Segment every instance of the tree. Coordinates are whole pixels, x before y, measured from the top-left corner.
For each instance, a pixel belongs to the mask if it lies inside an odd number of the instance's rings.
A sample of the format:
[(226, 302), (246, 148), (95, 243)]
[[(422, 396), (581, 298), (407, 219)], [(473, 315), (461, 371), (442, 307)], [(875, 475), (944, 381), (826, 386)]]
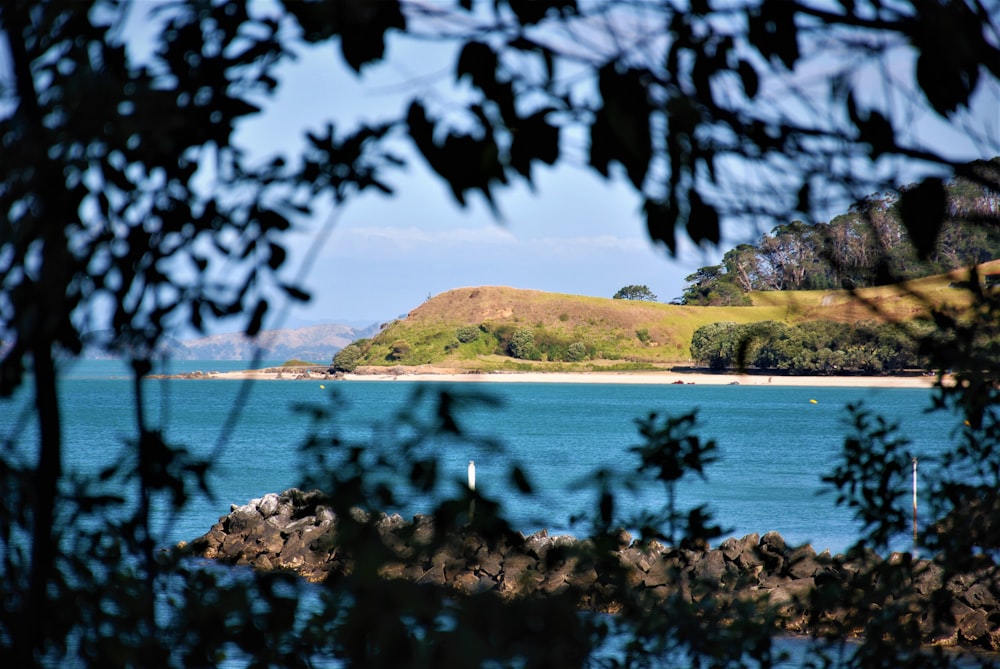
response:
[(538, 357), (534, 334), (531, 329), (525, 328), (519, 328), (512, 333), (509, 345), (510, 355), (513, 357), (528, 360), (532, 360)]
[(335, 354), (332, 363), (333, 369), (337, 372), (343, 372), (350, 373), (355, 371), (362, 357), (369, 342), (369, 339), (360, 339), (352, 342)]
[[(582, 154), (586, 169), (629, 185), (641, 199), (650, 238), (676, 253), (679, 227), (697, 244), (718, 244), (723, 226), (814, 219), (830, 200), (850, 202), (905, 182), (890, 165), (921, 166), (914, 185), (899, 194), (899, 214), (921, 257), (929, 255), (948, 211), (942, 175), (954, 174), (990, 194), (1000, 191), (996, 171), (956, 161), (909, 132), (911, 119), (929, 114), (998, 155), (996, 137), (966, 130), (974, 96), (990, 95), (1000, 77), (994, 2), (803, 3), (766, 0), (711, 9), (706, 3), (501, 2), (491, 8), (410, 3), (280, 3), (274, 7), (201, 1), (158, 7), (151, 55), (139, 57), (124, 44), (126, 19), (141, 3), (16, 1), (0, 5), (4, 74), (0, 94), (0, 330), (9, 346), (0, 363), (0, 395), (15, 392), (31, 368), (38, 439), (28, 459), (6, 448), (2, 451), (0, 651), (12, 666), (60, 665), (74, 654), (93, 666), (207, 666), (233, 645), (262, 665), (307, 666), (313, 652), (335, 655), (347, 666), (404, 666), (473, 639), (484, 663), (543, 667), (554, 648), (571, 648), (563, 664), (579, 665), (611, 632), (578, 616), (570, 601), (536, 602), (543, 616), (505, 610), (500, 602), (476, 612), (434, 590), (417, 591), (375, 578), (377, 559), (324, 597), (329, 613), (299, 625), (295, 584), (280, 574), (231, 579), (157, 553), (151, 519), (157, 501), (181, 509), (194, 491), (210, 488), (210, 463), (194, 457), (151, 422), (144, 381), (168, 332), (235, 318), (249, 335), (258, 333), (274, 299), (305, 300), (309, 295), (283, 275), (285, 233), (325, 197), (338, 208), (362, 191), (390, 193), (386, 177), (401, 166), (390, 140), (407, 138), (462, 205), (476, 192), (499, 209), (496, 194), (518, 178), (533, 183), (533, 167), (568, 164)], [(414, 94), (404, 113), (385, 122), (307, 132), (302, 153), (255, 163), (233, 131), (279, 87), (279, 66), (296, 48), (321, 47), (359, 72), (386, 58), (386, 42), (401, 33), (458, 46), (454, 72), (468, 93), (437, 107), (435, 94)], [(969, 498), (995, 499), (996, 476), (986, 467), (996, 446), (996, 303), (974, 280), (968, 288), (980, 311), (972, 324), (940, 314), (935, 340), (939, 369), (959, 369), (961, 382), (939, 388), (939, 403), (962, 410), (961, 445), (934, 484), (939, 513), (966, 509)], [(79, 354), (85, 332), (111, 332), (95, 343), (131, 362), (136, 426), (121, 463), (92, 481), (64, 477), (57, 356)], [(636, 641), (627, 652), (638, 663), (657, 648), (721, 666), (751, 658), (770, 663), (769, 626), (754, 626), (706, 595), (695, 608), (679, 601), (657, 616), (632, 601), (615, 624)], [(872, 528), (858, 547), (885, 548), (884, 533), (898, 518), (878, 512), (900, 474), (900, 451), (860, 415), (843, 464), (829, 479)], [(646, 475), (668, 487), (704, 465), (690, 418), (661, 422), (644, 421)], [(336, 463), (315, 438), (304, 449), (334, 488), (337, 510), (350, 520), (352, 505), (390, 500), (393, 491), (369, 481), (370, 469), (391, 466), (355, 447)], [(863, 615), (878, 608), (885, 625), (852, 655), (856, 664), (874, 657), (898, 667), (891, 642), (905, 639), (899, 593), (875, 589)], [(954, 575), (977, 554), (969, 532), (923, 538)], [(614, 489), (597, 473), (601, 504), (593, 514), (595, 557), (613, 541)], [(417, 487), (434, 485), (436, 468), (419, 449), (408, 448), (402, 478)], [(667, 541), (712, 537), (700, 512), (679, 523), (671, 509)], [(440, 410), (418, 432), (454, 436), (453, 402), (442, 393)], [(952, 213), (972, 225), (995, 226), (995, 209), (960, 206)], [(458, 524), (462, 498), (435, 508), (443, 523)], [(356, 547), (381, 556), (359, 520)], [(476, 526), (495, 537), (511, 531), (498, 515), (495, 525)], [(499, 622), (517, 646), (493, 646)], [(968, 482), (969, 468), (985, 473), (983, 485)], [(888, 66), (901, 60), (916, 64), (911, 72)], [(588, 139), (584, 150), (566, 150), (580, 137)], [(179, 578), (198, 587), (171, 589)]]
[(641, 301), (647, 301), (656, 302), (657, 296), (645, 285), (629, 285), (621, 288), (613, 295), (613, 299), (617, 299)]

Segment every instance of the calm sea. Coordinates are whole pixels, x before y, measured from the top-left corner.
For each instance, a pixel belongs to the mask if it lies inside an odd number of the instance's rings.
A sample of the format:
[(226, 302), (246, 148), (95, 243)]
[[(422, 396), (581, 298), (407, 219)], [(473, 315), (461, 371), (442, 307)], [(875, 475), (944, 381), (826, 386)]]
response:
[[(167, 440), (216, 459), (212, 499), (199, 495), (178, 517), (163, 517), (159, 535), (164, 545), (200, 536), (235, 504), (301, 484), (304, 472), (299, 448), (313, 427), (302, 405), (329, 408), (332, 416), (320, 427), (345, 441), (377, 444), (391, 460), (397, 441), (413, 434), (406, 420), (429, 420), (434, 395), (445, 389), (473, 396), (459, 402), (456, 410), (469, 440), (440, 439), (420, 447), (433, 450), (440, 457), (444, 494), (464, 484), (469, 459), (476, 462), (478, 491), (501, 502), (516, 526), (526, 533), (544, 528), (553, 533), (580, 533), (570, 518), (596, 509), (594, 488), (584, 484), (597, 468), (628, 482), (638, 460), (628, 449), (640, 442), (635, 420), (652, 412), (671, 416), (698, 410), (701, 437), (716, 440), (720, 460), (705, 471), (706, 479), (682, 483), (677, 501), (681, 507), (707, 504), (729, 537), (778, 530), (790, 543), (811, 543), (818, 550), (842, 551), (853, 541), (858, 527), (850, 510), (836, 507), (833, 494), (820, 481), (836, 462), (846, 428), (845, 404), (859, 402), (896, 423), (919, 459), (941, 452), (953, 443), (954, 418), (927, 413), (931, 391), (908, 389), (793, 388), (750, 386), (508, 383), (498, 384), (455, 384), (397, 381), (330, 382), (317, 380), (259, 382), (170, 380), (146, 382), (149, 418), (163, 427)], [(91, 471), (117, 460), (135, 428), (130, 382), (121, 363), (84, 360), (67, 366), (61, 386), (68, 469)], [(24, 457), (30, 457), (36, 428), (25, 414), (31, 398), (24, 392), (0, 405), (0, 438), (17, 435)], [(619, 498), (616, 512), (623, 517), (664, 504), (664, 489), (647, 485)], [(536, 489), (533, 495), (517, 494), (507, 478), (510, 464), (519, 462)], [(243, 369), (247, 362), (175, 362), (170, 371)], [(426, 511), (427, 500), (402, 495), (403, 516)]]

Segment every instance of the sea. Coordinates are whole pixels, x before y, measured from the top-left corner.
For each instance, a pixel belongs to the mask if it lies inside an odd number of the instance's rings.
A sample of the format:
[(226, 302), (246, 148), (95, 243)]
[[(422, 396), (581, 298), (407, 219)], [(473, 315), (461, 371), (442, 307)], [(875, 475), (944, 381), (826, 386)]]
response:
[[(165, 547), (201, 536), (235, 505), (293, 487), (324, 487), (323, 471), (302, 446), (313, 442), (312, 452), (334, 460), (351, 444), (381, 455), (377, 469), (395, 493), (392, 508), (381, 509), (408, 517), (429, 511), (437, 499), (457, 495), (466, 484), (469, 462), (475, 461), (477, 493), (498, 502), (513, 526), (524, 533), (577, 534), (587, 531), (598, 510), (599, 481), (609, 481), (615, 491), (615, 518), (629, 530), (629, 520), (662, 510), (670, 497), (665, 485), (637, 474), (638, 421), (655, 413), (660, 419), (697, 412), (694, 433), (703, 441), (714, 441), (717, 461), (681, 479), (675, 486), (674, 507), (680, 511), (703, 505), (726, 538), (777, 531), (792, 545), (809, 543), (818, 551), (844, 552), (856, 539), (861, 526), (852, 509), (837, 503), (837, 492), (821, 480), (837, 465), (851, 422), (846, 406), (856, 404), (898, 426), (897, 437), (909, 440), (903, 451), (928, 464), (957, 442), (955, 416), (930, 411), (931, 390), (918, 389), (795, 387), (764, 385), (660, 385), (617, 383), (457, 383), (414, 381), (403, 378), (392, 381), (276, 380), (260, 381), (168, 379), (144, 381), (146, 420), (170, 442), (214, 462), (208, 494), (196, 491), (179, 514), (159, 509), (158, 540)], [(94, 473), (126, 457), (136, 426), (132, 379), (121, 362), (84, 360), (63, 363), (60, 386), (67, 472)], [(32, 419), (30, 388), (23, 388), (12, 400), (0, 400), (0, 438), (30, 461), (38, 431)], [(438, 458), (438, 485), (430, 494), (411, 492), (404, 477), (393, 481), (393, 459), (420, 452)], [(416, 442), (419, 425), (434, 425), (443, 393), (455, 415), (461, 436), (448, 434)], [(154, 371), (177, 373), (244, 370), (249, 363), (238, 361), (182, 361)], [(918, 524), (932, 521), (923, 514), (931, 466), (917, 471)], [(901, 476), (900, 505), (912, 507), (911, 479)], [(523, 493), (510, 476), (515, 465), (530, 483), (531, 493)], [(904, 532), (893, 548), (909, 550), (913, 539)]]
[[(861, 406), (896, 427), (906, 455), (918, 458), (918, 524), (923, 527), (932, 520), (924, 511), (934, 467), (923, 467), (957, 443), (957, 417), (929, 410), (933, 393), (926, 389), (796, 387), (765, 385), (662, 385), (609, 383), (454, 383), (400, 379), (342, 382), (326, 378), (246, 381), (210, 379), (148, 379), (143, 382), (145, 420), (169, 442), (213, 463), (207, 492), (192, 491), (191, 500), (176, 514), (164, 504), (154, 510), (156, 541), (164, 548), (201, 536), (235, 505), (294, 487), (323, 487), (330, 476), (318, 460), (335, 463), (357, 445), (394, 496), (385, 511), (409, 517), (429, 511), (438, 500), (459, 495), (468, 484), (469, 461), (476, 463), (476, 492), (498, 503), (515, 530), (582, 536), (597, 516), (602, 483), (615, 491), (614, 521), (637, 533), (640, 515), (660, 512), (672, 497), (665, 485), (638, 473), (639, 421), (655, 415), (656, 423), (695, 412), (698, 443), (714, 442), (716, 461), (676, 482), (672, 501), (679, 512), (702, 506), (721, 530), (719, 539), (778, 531), (790, 545), (810, 544), (818, 551), (844, 552), (856, 539), (861, 526), (852, 509), (837, 503), (837, 493), (822, 481), (838, 462), (851, 423), (847, 405)], [(77, 360), (61, 363), (60, 391), (67, 477), (97, 473), (130, 457), (137, 425), (133, 383), (124, 364), (116, 361)], [(37, 436), (29, 381), (12, 399), (0, 400), (0, 441), (9, 456), (29, 462), (35, 457)], [(408, 484), (407, 456), (438, 459), (437, 484), (430, 492), (414, 492)], [(182, 361), (154, 370), (166, 374), (242, 370), (249, 364), (241, 361)], [(801, 667), (807, 641), (788, 637), (777, 645), (791, 656), (777, 667)], [(898, 499), (908, 513), (912, 504), (910, 477), (902, 475)], [(893, 550), (913, 550), (911, 536), (905, 531), (894, 539)], [(456, 418), (454, 425), (440, 422), (442, 401)], [(234, 656), (225, 667), (245, 667), (251, 659)], [(431, 438), (420, 438), (430, 426), (438, 430)], [(515, 467), (524, 477), (511, 478)]]

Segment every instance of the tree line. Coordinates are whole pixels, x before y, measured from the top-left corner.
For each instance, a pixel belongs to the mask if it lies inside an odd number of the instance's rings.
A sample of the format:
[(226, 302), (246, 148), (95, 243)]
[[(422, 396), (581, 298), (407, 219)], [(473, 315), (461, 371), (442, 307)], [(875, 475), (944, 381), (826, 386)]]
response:
[(930, 365), (926, 350), (922, 344), (935, 330), (930, 322), (899, 323), (859, 322), (853, 323), (819, 320), (788, 325), (774, 320), (749, 323), (719, 322), (707, 324), (697, 329), (692, 336), (691, 355), (694, 360), (715, 370), (742, 368), (777, 370), (788, 373), (825, 375), (858, 373), (865, 374), (898, 373), (906, 370), (923, 369)]
[[(877, 286), (939, 273), (977, 264), (1000, 257), (1000, 236), (995, 228), (977, 224), (1000, 214), (1000, 192), (959, 176), (945, 184), (947, 218), (925, 258), (917, 250), (924, 240), (915, 240), (904, 224), (901, 194), (913, 189), (912, 185), (896, 190), (873, 194), (853, 204), (848, 211), (826, 223), (808, 224), (799, 220), (776, 226), (755, 244), (741, 244), (725, 253), (720, 264), (703, 267), (687, 277), (682, 302), (693, 305), (740, 306), (750, 304), (750, 291), (823, 290)], [(1000, 170), (1000, 157), (989, 161), (976, 161), (971, 168), (995, 177)]]

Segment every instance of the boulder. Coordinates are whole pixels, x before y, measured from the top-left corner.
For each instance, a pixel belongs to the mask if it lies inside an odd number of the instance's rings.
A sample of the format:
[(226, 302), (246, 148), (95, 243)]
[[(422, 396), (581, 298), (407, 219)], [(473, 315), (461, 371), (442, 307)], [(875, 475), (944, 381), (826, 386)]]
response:
[[(968, 646), (1000, 651), (1000, 577), (995, 566), (984, 558), (973, 561), (968, 571), (951, 575), (933, 560), (917, 560), (902, 552), (884, 559), (870, 551), (833, 556), (827, 551), (817, 555), (810, 545), (790, 547), (777, 532), (726, 539), (716, 548), (691, 546), (667, 547), (655, 541), (635, 542), (626, 530), (617, 530), (599, 552), (594, 542), (540, 532), (526, 537), (517, 533), (485, 537), (465, 527), (442, 533), (428, 514), (411, 518), (352, 509), (349, 523), (336, 517), (324, 493), (292, 489), (235, 506), (202, 536), (177, 548), (191, 554), (265, 570), (290, 570), (311, 581), (357, 576), (355, 568), (365, 567), (365, 575), (407, 581), (468, 596), (492, 592), (506, 599), (571, 595), (581, 609), (614, 613), (628, 603), (654, 607), (673, 596), (688, 604), (712, 599), (775, 606), (787, 631), (806, 633), (864, 633), (845, 626), (859, 613), (847, 610), (851, 601), (869, 601), (868, 590), (896, 583), (901, 590), (885, 595), (879, 605), (898, 606), (899, 615), (917, 620), (924, 644)], [(355, 564), (348, 548), (367, 541), (366, 556), (377, 555), (381, 563)], [(878, 566), (879, 578), (873, 581), (867, 572)], [(341, 534), (349, 528), (352, 535), (341, 544)]]

